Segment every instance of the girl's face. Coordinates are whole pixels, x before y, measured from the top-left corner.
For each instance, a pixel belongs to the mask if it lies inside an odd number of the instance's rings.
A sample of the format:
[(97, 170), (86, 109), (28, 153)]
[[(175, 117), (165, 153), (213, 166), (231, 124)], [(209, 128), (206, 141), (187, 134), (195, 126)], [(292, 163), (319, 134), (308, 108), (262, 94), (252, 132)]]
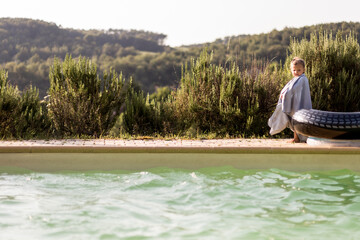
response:
[(300, 64), (296, 64), (298, 65), (291, 64), (291, 71), (293, 76), (296, 77), (297, 77), (303, 74), (305, 70), (303, 66)]

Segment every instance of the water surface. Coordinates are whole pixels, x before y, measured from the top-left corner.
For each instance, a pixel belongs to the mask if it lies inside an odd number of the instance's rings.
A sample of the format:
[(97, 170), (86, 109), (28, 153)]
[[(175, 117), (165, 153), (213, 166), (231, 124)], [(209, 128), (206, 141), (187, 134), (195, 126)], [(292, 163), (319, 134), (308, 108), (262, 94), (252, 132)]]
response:
[(27, 172), (19, 174), (0, 173), (0, 239), (163, 239), (341, 239), (360, 239), (360, 174), (346, 170), (331, 172), (314, 172), (296, 173), (275, 169), (256, 171), (246, 171), (227, 167), (202, 169), (194, 171), (164, 168), (160, 168), (139, 172), (93, 172), (43, 173)]

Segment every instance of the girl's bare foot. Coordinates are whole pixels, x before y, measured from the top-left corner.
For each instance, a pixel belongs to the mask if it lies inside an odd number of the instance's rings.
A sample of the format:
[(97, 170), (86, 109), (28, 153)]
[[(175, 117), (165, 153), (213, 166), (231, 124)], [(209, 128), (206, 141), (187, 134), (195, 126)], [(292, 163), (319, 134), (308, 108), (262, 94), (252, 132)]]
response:
[(300, 140), (297, 134), (296, 133), (295, 131), (294, 134), (294, 139), (289, 140), (288, 143), (300, 143)]
[(296, 132), (294, 132), (294, 138), (289, 141), (288, 143), (300, 143), (300, 139)]

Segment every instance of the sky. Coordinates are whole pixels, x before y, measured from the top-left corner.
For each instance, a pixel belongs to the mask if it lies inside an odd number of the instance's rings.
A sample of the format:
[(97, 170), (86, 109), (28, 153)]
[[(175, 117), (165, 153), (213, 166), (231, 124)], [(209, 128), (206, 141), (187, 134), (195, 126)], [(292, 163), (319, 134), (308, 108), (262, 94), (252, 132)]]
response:
[(144, 30), (167, 35), (165, 44), (173, 47), (214, 41), (219, 38), (244, 34), (257, 34), (270, 32), (275, 29), (281, 30), (287, 27), (300, 27), (324, 23), (347, 21), (360, 22), (360, 0), (300, 0), (296, 1), (282, 0), (95, 0), (62, 0), (58, 1), (44, 0), (6, 0), (1, 3), (0, 17), (28, 18), (50, 22), (54, 23), (64, 28), (85, 29), (105, 29)]

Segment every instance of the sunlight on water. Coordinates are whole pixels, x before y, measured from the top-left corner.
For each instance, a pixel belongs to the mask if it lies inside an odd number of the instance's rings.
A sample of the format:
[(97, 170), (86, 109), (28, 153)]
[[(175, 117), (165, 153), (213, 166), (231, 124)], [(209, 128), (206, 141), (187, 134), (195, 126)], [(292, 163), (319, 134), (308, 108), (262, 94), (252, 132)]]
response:
[(0, 239), (45, 239), (204, 239), (355, 239), (360, 236), (360, 175), (351, 171), (295, 173), (273, 169), (265, 171), (247, 171), (226, 167), (191, 171), (175, 169), (159, 168), (141, 172), (102, 172), (46, 174), (42, 173), (0, 174)]

